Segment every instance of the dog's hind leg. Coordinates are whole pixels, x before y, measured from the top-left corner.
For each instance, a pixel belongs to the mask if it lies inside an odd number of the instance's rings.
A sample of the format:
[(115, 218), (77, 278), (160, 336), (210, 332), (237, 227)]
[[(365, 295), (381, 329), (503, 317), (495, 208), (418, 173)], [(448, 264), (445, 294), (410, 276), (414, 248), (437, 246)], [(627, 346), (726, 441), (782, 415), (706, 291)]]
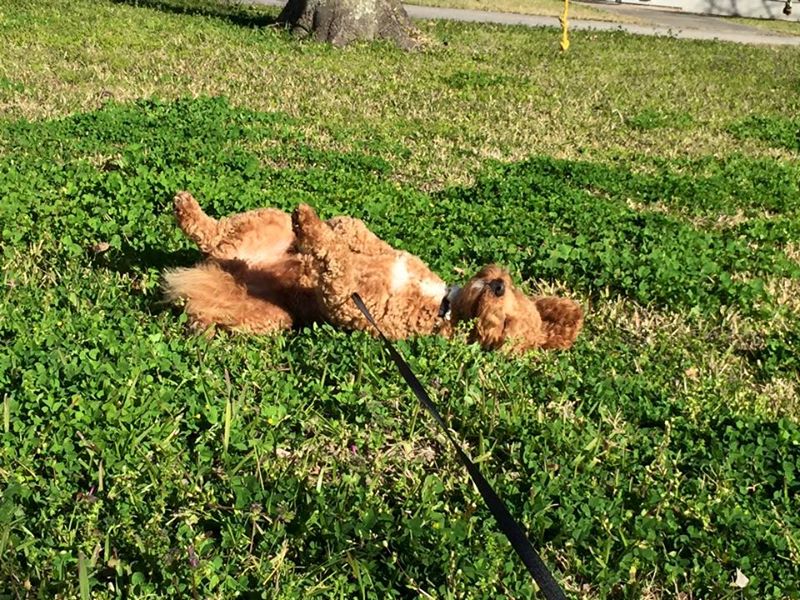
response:
[(210, 255), (220, 242), (220, 222), (206, 214), (202, 209), (197, 201), (189, 192), (181, 191), (175, 195), (173, 203), (175, 217), (181, 230), (194, 242), (203, 253)]
[(187, 192), (179, 192), (174, 199), (174, 212), (179, 225), (186, 235), (195, 242), (201, 251), (208, 256), (220, 260), (233, 260), (242, 261), (252, 267), (265, 268), (284, 260), (294, 241), (289, 214), (276, 209), (268, 208), (250, 211), (217, 220), (207, 215), (192, 195)]

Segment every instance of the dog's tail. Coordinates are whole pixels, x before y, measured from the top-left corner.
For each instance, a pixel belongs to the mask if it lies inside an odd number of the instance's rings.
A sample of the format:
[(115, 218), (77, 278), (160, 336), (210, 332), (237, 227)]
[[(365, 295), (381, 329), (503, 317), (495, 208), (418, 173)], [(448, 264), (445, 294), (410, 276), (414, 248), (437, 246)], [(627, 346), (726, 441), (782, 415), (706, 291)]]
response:
[(206, 214), (202, 209), (197, 201), (189, 192), (181, 191), (176, 194), (173, 201), (174, 214), (181, 229), (195, 243), (203, 253), (210, 254), (219, 242), (219, 228), (220, 222)]
[(583, 312), (580, 306), (573, 301), (565, 298), (551, 297), (541, 297), (536, 300), (536, 305), (542, 320), (542, 327), (547, 339), (542, 348), (551, 349), (567, 349), (571, 347), (583, 325)]
[(205, 329), (215, 324), (230, 330), (240, 330), (255, 333), (267, 333), (293, 327), (293, 317), (284, 309), (249, 291), (246, 284), (216, 262), (206, 262), (190, 268), (179, 268), (166, 271), (163, 277), (162, 287), (166, 300), (173, 303), (182, 303), (194, 328)]

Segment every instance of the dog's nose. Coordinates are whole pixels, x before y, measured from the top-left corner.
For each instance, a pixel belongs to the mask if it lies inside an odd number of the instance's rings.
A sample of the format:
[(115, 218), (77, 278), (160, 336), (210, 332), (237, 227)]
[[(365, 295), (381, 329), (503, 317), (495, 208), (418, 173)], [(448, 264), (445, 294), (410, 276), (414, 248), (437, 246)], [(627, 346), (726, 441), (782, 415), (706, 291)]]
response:
[(505, 285), (502, 279), (495, 279), (488, 284), (492, 291), (496, 297), (500, 297), (504, 295), (505, 289)]

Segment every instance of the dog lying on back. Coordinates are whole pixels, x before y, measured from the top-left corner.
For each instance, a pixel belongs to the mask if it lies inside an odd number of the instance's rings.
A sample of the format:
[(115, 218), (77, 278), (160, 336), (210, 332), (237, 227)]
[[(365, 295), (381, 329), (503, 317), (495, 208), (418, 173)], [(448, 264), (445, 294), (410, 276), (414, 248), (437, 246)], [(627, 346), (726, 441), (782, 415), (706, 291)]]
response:
[(215, 325), (228, 329), (263, 334), (324, 321), (343, 329), (373, 331), (350, 297), (357, 291), (385, 334), (392, 339), (435, 334), (451, 337), (460, 322), (471, 322), (470, 341), (479, 343), (482, 347), (520, 353), (535, 348), (570, 348), (583, 324), (583, 310), (572, 300), (554, 297), (529, 297), (515, 287), (506, 271), (492, 264), (483, 268), (462, 287), (448, 286), (417, 257), (391, 247), (368, 230), (361, 220), (342, 216), (322, 222), (311, 207), (300, 204), (292, 215), (268, 207), (217, 220), (205, 214), (195, 199), (187, 192), (179, 192), (174, 199), (175, 216), (183, 232), (196, 243), (207, 259), (194, 267), (169, 270), (164, 275), (164, 292), (169, 301), (182, 302), (193, 326), (202, 329)]

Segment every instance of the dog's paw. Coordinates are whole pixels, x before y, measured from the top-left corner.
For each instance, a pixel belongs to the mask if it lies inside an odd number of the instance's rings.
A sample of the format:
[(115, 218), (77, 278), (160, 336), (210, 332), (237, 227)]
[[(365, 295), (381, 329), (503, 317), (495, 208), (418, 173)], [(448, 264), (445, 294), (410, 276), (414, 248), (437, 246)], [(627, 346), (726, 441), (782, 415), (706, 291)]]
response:
[(174, 215), (180, 220), (200, 211), (200, 206), (196, 199), (187, 191), (179, 191), (174, 197), (173, 201)]
[(294, 210), (292, 216), (292, 221), (293, 227), (296, 233), (304, 229), (309, 226), (313, 226), (319, 219), (316, 213), (312, 207), (304, 203), (300, 203)]

